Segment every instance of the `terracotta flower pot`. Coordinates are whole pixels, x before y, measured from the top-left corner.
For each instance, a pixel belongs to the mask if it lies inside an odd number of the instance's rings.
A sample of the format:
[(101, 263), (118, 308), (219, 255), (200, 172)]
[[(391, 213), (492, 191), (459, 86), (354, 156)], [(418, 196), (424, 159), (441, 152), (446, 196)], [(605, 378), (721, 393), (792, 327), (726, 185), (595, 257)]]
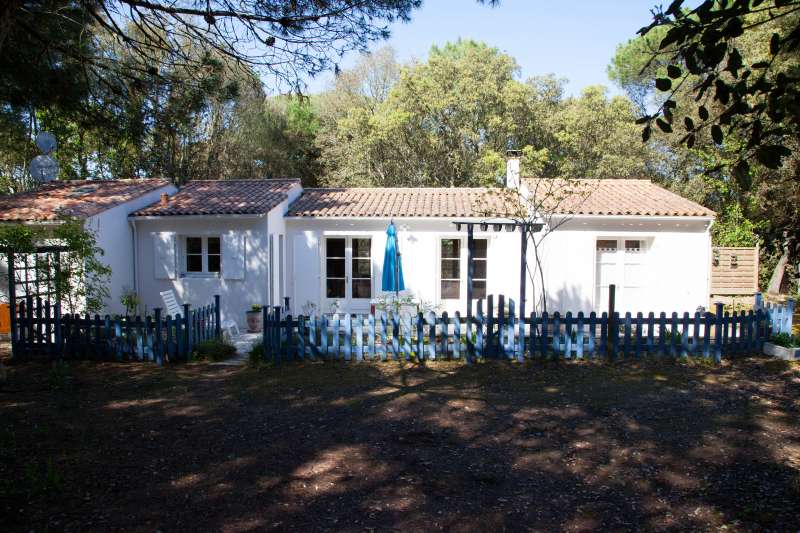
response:
[(256, 311), (252, 310), (246, 313), (247, 326), (248, 332), (255, 333), (261, 332), (263, 327), (263, 320), (262, 311), (260, 310)]

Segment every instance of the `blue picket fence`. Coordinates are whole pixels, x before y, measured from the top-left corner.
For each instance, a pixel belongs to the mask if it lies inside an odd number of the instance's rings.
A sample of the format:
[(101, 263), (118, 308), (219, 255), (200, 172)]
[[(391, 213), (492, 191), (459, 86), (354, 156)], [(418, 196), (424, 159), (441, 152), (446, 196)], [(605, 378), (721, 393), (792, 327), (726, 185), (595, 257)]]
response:
[(166, 362), (188, 361), (195, 343), (220, 336), (219, 296), (215, 296), (214, 303), (196, 308), (185, 305), (183, 314), (164, 316), (158, 307), (151, 316), (126, 316), (62, 314), (60, 305), (29, 297), (18, 303), (12, 326), (12, 357), (15, 361), (35, 359), (77, 359), (120, 361), (153, 361), (160, 365)]
[(465, 360), (506, 359), (522, 362), (528, 359), (571, 359), (665, 357), (702, 357), (719, 361), (723, 358), (759, 352), (772, 334), (791, 331), (794, 302), (790, 300), (784, 305), (769, 304), (754, 311), (728, 312), (719, 303), (714, 312), (626, 314), (614, 313), (610, 319), (607, 313), (532, 313), (520, 320), (515, 314), (515, 303), (500, 296), (496, 307), (491, 297), (478, 303), (476, 315), (470, 321), (457, 312), (453, 315), (431, 313), (412, 315), (380, 312), (363, 315), (301, 316), (282, 316), (280, 308), (264, 309), (263, 341), (265, 358), (272, 362), (312, 360)]

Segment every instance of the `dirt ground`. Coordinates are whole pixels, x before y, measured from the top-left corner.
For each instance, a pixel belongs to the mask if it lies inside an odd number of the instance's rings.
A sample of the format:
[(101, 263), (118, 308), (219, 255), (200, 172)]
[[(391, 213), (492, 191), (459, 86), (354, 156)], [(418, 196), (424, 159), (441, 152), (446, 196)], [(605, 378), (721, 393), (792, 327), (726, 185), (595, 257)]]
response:
[(160, 370), (152, 365), (75, 363), (64, 369), (33, 363), (9, 366), (7, 382), (0, 389), (0, 531), (426, 531), (751, 530), (796, 531), (800, 522), (800, 365), (754, 358), (718, 367), (676, 363), (477, 365), (430, 363), (424, 367), (395, 364), (304, 364), (257, 370), (194, 363)]

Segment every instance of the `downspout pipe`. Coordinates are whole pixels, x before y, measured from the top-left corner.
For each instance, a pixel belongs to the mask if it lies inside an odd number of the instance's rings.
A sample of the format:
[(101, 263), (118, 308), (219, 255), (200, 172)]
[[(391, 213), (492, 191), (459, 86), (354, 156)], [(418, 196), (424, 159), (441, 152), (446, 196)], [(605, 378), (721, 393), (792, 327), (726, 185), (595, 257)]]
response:
[(128, 221), (131, 228), (131, 232), (133, 256), (133, 290), (135, 294), (139, 295), (138, 282), (138, 237), (135, 217), (134, 219), (129, 217)]

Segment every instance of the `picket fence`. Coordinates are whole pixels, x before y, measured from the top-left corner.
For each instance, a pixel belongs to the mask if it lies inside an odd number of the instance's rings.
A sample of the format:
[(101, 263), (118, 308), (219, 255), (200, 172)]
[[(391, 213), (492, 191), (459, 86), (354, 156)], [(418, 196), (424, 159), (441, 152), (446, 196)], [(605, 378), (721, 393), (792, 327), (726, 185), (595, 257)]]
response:
[(62, 314), (60, 304), (29, 297), (18, 304), (12, 325), (12, 359), (25, 360), (41, 358), (131, 361), (153, 361), (160, 365), (166, 362), (188, 361), (195, 343), (220, 336), (220, 296), (215, 296), (213, 304), (195, 308), (184, 304), (182, 314), (163, 316), (160, 308), (155, 308), (152, 316), (126, 316)]
[(438, 316), (434, 313), (400, 314), (381, 312), (364, 315), (282, 316), (280, 307), (264, 310), (263, 351), (265, 359), (274, 363), (295, 360), (430, 360), (445, 359), (464, 360), (507, 359), (522, 362), (527, 359), (542, 358), (591, 359), (599, 357), (621, 358), (660, 357), (704, 357), (720, 362), (721, 358), (760, 352), (764, 342), (776, 333), (790, 332), (794, 303), (791, 299), (784, 305), (768, 304), (754, 311), (728, 312), (718, 303), (714, 312), (648, 314), (614, 313), (610, 320), (608, 313), (531, 314), (522, 321), (515, 316), (515, 302), (499, 296), (496, 308), (491, 295), (485, 302), (477, 301), (477, 313), (470, 321), (457, 312), (451, 317), (445, 312)]

